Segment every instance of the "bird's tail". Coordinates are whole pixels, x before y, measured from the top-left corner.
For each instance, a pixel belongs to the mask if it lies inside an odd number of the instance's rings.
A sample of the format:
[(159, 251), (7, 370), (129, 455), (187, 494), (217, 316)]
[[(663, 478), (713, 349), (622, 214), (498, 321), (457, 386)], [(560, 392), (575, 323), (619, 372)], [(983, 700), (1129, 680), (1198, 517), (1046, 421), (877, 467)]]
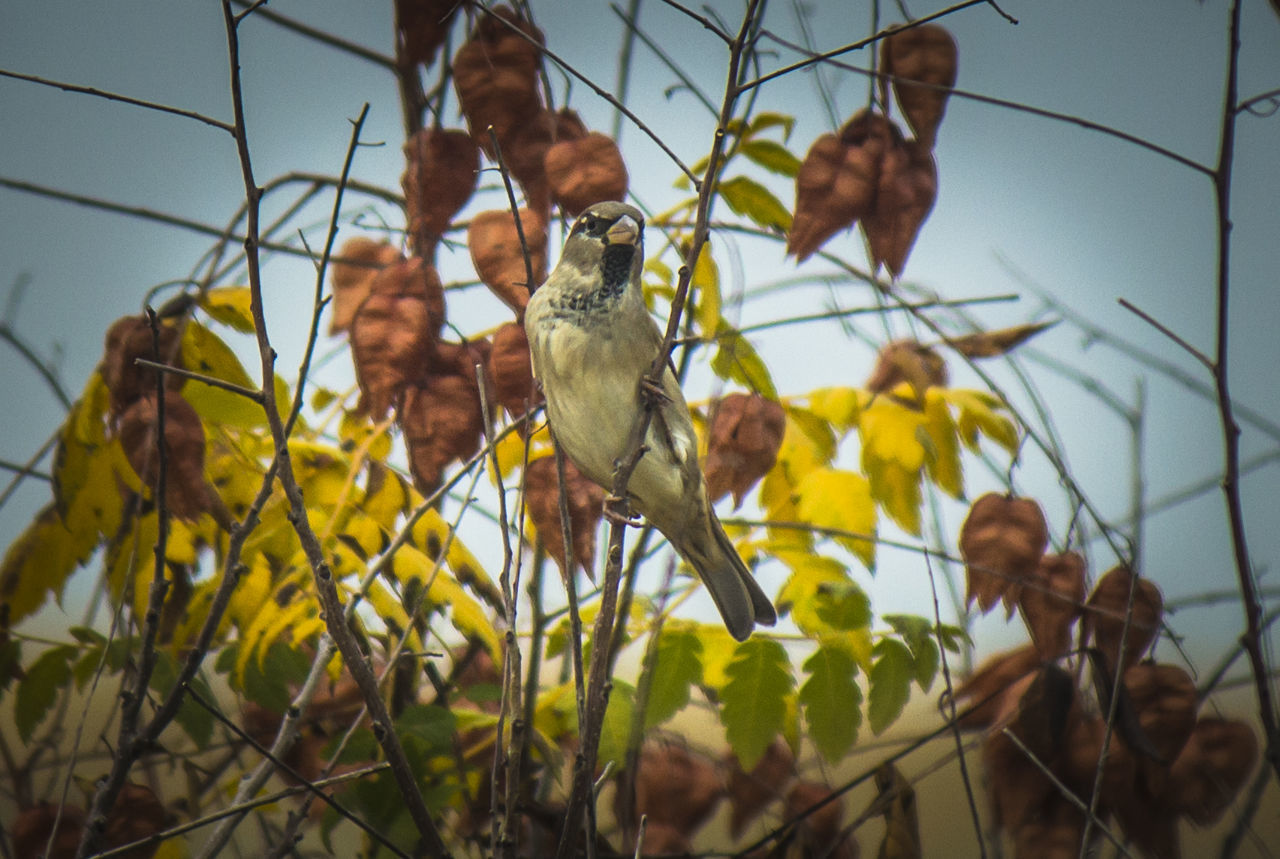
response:
[(738, 641), (746, 640), (756, 624), (771, 626), (776, 623), (777, 615), (772, 603), (749, 571), (724, 531), (713, 510), (708, 504), (703, 522), (693, 523), (684, 531), (682, 543), (676, 547), (695, 570), (709, 591), (731, 635)]

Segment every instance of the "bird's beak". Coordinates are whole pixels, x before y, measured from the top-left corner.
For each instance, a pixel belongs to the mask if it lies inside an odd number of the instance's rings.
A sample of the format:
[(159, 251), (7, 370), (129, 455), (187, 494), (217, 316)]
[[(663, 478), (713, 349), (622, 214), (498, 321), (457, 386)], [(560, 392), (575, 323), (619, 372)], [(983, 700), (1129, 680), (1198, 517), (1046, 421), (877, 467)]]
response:
[(606, 235), (610, 244), (623, 244), (636, 245), (640, 236), (640, 226), (633, 218), (627, 215), (622, 215), (607, 231)]

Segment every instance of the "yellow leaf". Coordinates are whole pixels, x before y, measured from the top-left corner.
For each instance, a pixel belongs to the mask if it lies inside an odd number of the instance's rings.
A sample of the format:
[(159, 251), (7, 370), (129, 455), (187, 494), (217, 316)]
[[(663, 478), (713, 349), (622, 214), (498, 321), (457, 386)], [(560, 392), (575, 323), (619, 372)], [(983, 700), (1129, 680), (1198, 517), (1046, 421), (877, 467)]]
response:
[(770, 399), (777, 400), (778, 396), (767, 367), (751, 343), (727, 323), (720, 326), (716, 333), (718, 347), (711, 361), (712, 370), (721, 378), (738, 382), (749, 390)]
[(931, 387), (926, 391), (925, 414), (925, 429), (930, 443), (926, 451), (926, 466), (930, 480), (945, 492), (957, 499), (963, 496), (963, 476), (959, 454), (958, 431), (946, 402), (937, 388)]
[(702, 644), (703, 682), (713, 689), (721, 689), (730, 681), (726, 669), (736, 656), (738, 644), (722, 626), (700, 625), (699, 634)]
[(447, 545), (445, 562), (459, 582), (467, 586), (496, 610), (501, 610), (502, 602), (501, 593), (488, 574), (472, 553), (455, 534), (451, 535), (451, 529), (435, 509), (428, 509), (414, 524), (411, 530), (411, 541), (429, 558), (437, 558)]
[(811, 411), (820, 418), (827, 421), (843, 433), (857, 425), (861, 408), (861, 400), (865, 398), (865, 393), (850, 387), (830, 387), (813, 390), (808, 396)]
[[(188, 370), (251, 390), (257, 390), (257, 385), (249, 376), (232, 350), (215, 334), (195, 321), (189, 321), (186, 327), (182, 343), (182, 363)], [(184, 385), (183, 395), (205, 422), (213, 425), (247, 429), (266, 426), (266, 414), (259, 404), (239, 394), (195, 380), (190, 380)]]
[(477, 638), (486, 646), (495, 662), (502, 662), (502, 644), (492, 622), (479, 603), (475, 600), (450, 576), (437, 575), (428, 592), (428, 597), (436, 606), (449, 606), (451, 622), (458, 631), (469, 638)]
[(1003, 408), (1002, 401), (986, 392), (964, 389), (945, 389), (939, 393), (947, 401), (961, 410), (957, 423), (960, 437), (971, 450), (978, 451), (978, 432), (999, 444), (1011, 453), (1015, 453), (1018, 446), (1017, 431), (1013, 423), (1008, 417), (996, 413), (996, 409)]
[(9, 545), (0, 564), (0, 613), (5, 617), (6, 628), (38, 610), (51, 592), (60, 593), (65, 582), (77, 565), (77, 560), (67, 531), (53, 506), (46, 506), (21, 535)]
[(896, 523), (910, 534), (918, 536), (920, 532), (921, 472), (903, 467), (899, 462), (889, 459), (881, 459), (871, 456), (864, 448), (862, 462), (863, 468), (869, 480), (872, 498), (879, 503)]
[(409, 509), (409, 493), (404, 479), (398, 474), (375, 461), (370, 463), (369, 472), (364, 499), (360, 506), (365, 514), (389, 533), (394, 532), (400, 516)]
[(214, 319), (243, 333), (252, 333), (256, 330), (251, 309), (251, 294), (249, 286), (236, 286), (232, 287), (221, 287), (209, 290), (200, 299), (199, 306)]
[(917, 471), (924, 465), (925, 453), (918, 436), (918, 431), (925, 423), (924, 413), (905, 406), (889, 396), (878, 396), (869, 406), (863, 409), (859, 427), (864, 463), (868, 457), (895, 462), (907, 471)]
[[(847, 471), (820, 467), (807, 474), (797, 487), (799, 498), (797, 509), (802, 520), (822, 528), (874, 536), (876, 528), (876, 512), (867, 480), (860, 475)], [(867, 539), (833, 535), (837, 542), (855, 554), (870, 568), (874, 568), (875, 544)]]
[(707, 241), (702, 247), (692, 274), (691, 285), (694, 290), (694, 318), (704, 339), (710, 341), (719, 329), (721, 321), (721, 295), (718, 268), (711, 255), (711, 245)]
[[(513, 431), (498, 441), (496, 447), (499, 470), (504, 477), (508, 477), (518, 468), (522, 466), (525, 460), (525, 439)], [(552, 453), (551, 433), (545, 420), (535, 424), (536, 430), (529, 440), (529, 462)]]
[(374, 580), (366, 594), (366, 598), (387, 629), (388, 633), (398, 639), (407, 634), (407, 647), (413, 652), (422, 651), (422, 644), (417, 632), (410, 623), (410, 619), (400, 599), (390, 592), (382, 581)]
[(260, 553), (254, 553), (246, 556), (249, 560), (231, 596), (227, 611), (227, 615), (243, 633), (253, 624), (264, 604), (270, 598), (272, 586), (272, 571), (266, 556)]

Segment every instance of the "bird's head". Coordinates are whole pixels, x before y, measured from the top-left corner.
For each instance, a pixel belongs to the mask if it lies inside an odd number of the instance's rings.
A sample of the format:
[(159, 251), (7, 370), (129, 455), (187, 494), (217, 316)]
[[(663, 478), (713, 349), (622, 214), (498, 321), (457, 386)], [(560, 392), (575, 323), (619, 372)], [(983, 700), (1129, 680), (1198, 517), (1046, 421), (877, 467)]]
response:
[(629, 283), (639, 283), (643, 257), (643, 235), (644, 216), (635, 208), (622, 202), (610, 201), (591, 205), (576, 219), (564, 246), (557, 268), (569, 267), (576, 271), (578, 282), (592, 285), (592, 291), (600, 293), (599, 298), (612, 298), (621, 294)]

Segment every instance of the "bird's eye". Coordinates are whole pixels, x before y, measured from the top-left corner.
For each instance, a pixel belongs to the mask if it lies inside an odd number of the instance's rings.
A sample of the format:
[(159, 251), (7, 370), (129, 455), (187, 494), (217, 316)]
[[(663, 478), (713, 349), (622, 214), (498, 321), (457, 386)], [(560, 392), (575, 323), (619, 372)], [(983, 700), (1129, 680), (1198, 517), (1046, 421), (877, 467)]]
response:
[(593, 217), (589, 217), (582, 222), (584, 229), (589, 233), (595, 233), (599, 222)]

